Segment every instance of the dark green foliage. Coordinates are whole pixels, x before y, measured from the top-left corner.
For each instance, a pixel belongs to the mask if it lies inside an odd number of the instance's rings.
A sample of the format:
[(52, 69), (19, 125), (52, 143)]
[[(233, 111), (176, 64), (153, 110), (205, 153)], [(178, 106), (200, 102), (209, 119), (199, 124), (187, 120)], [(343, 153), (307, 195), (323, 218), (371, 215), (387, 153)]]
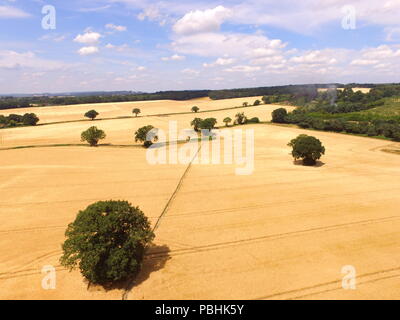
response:
[(39, 122), (39, 118), (33, 113), (27, 113), (23, 115), (13, 114), (11, 114), (7, 116), (0, 115), (0, 128), (2, 127), (6, 127), (27, 126), (34, 126)]
[(27, 113), (22, 117), (22, 121), (25, 126), (34, 126), (39, 122), (39, 118), (33, 113)]
[[(288, 98), (299, 99), (297, 98), (304, 97), (308, 101), (313, 99), (317, 94), (317, 88), (322, 88), (328, 86), (324, 84), (317, 84), (313, 85), (295, 85), (281, 86), (267, 87), (249, 88), (237, 89), (221, 90), (209, 91), (209, 97), (214, 100), (223, 99), (246, 97), (265, 96), (274, 96), (287, 95)], [(275, 103), (276, 101), (265, 102), (264, 98), (264, 103)], [(336, 84), (338, 86), (342, 86), (344, 85)]]
[(253, 117), (255, 118), (248, 119), (248, 121), (246, 122), (251, 123), (260, 123), (260, 121), (258, 117)]
[(256, 99), (253, 105), (255, 106), (259, 106), (261, 103), (261, 101), (257, 99), (257, 101)]
[(286, 121), (286, 119), (285, 119), (287, 115), (288, 114), (286, 109), (282, 108), (278, 108), (272, 112), (272, 122), (277, 123), (285, 123)]
[(304, 165), (316, 165), (316, 160), (320, 159), (323, 154), (325, 154), (325, 149), (322, 144), (321, 141), (314, 137), (303, 134), (292, 140), (288, 145), (293, 148), (292, 152), (292, 156), (296, 159), (302, 159)]
[(91, 111), (86, 112), (84, 116), (92, 120), (94, 120), (99, 114), (98, 112), (94, 110), (89, 110)]
[(151, 230), (149, 221), (138, 207), (134, 207), (125, 201), (100, 201), (89, 206), (84, 210), (79, 212), (74, 222), (68, 225), (65, 235), (67, 239), (62, 246), (63, 254), (60, 260), (61, 264), (71, 270), (78, 267), (84, 277), (92, 283), (99, 284), (104, 284), (126, 279), (136, 275), (140, 269), (145, 251), (146, 245), (154, 239), (154, 235)]
[(400, 129), (399, 127), (397, 131), (393, 133), (393, 140), (399, 142), (400, 142)]
[(243, 112), (241, 113), (237, 113), (235, 117), (235, 123), (239, 125), (246, 124), (247, 122), (247, 118), (244, 114)]
[(196, 118), (191, 121), (191, 126), (193, 126), (195, 131), (197, 131), (195, 132), (199, 131), (200, 125), (203, 120), (200, 118)]
[(229, 123), (233, 122), (231, 121), (233, 120), (229, 117), (226, 117), (223, 121), (228, 128)]
[(377, 136), (378, 134), (377, 130), (376, 130), (374, 125), (369, 125), (367, 129), (367, 135), (370, 136)]
[(153, 143), (154, 142), (158, 140), (157, 131), (158, 130), (151, 125), (147, 125), (138, 129), (135, 133), (135, 142), (143, 142), (146, 148), (150, 147)]
[(132, 111), (133, 115), (134, 113), (137, 118), (138, 114), (140, 114), (141, 112), (142, 111), (138, 108), (134, 108)]
[(217, 122), (218, 121), (214, 118), (209, 118), (202, 120), (200, 123), (199, 128), (205, 130), (210, 130), (210, 132), (215, 126)]
[(199, 107), (195, 106), (194, 105), (191, 109), (192, 112), (196, 113), (200, 110)]
[[(315, 129), (320, 130), (324, 130), (338, 132), (342, 132), (344, 129), (345, 125), (343, 121), (335, 119), (331, 120), (329, 120), (325, 123), (325, 127), (324, 129), (320, 129), (316, 127), (314, 127)], [(320, 121), (322, 121), (321, 119)]]
[(92, 146), (97, 146), (98, 142), (106, 137), (106, 135), (104, 131), (97, 128), (98, 127), (93, 126), (81, 133), (81, 141), (85, 141), (89, 143), (91, 147)]

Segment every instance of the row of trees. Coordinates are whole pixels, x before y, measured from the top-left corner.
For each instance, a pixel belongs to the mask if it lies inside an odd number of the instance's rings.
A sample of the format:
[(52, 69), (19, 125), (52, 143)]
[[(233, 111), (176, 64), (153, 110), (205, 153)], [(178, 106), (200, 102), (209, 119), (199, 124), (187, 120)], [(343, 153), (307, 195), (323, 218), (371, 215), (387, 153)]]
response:
[[(297, 105), (301, 105), (316, 98), (318, 94), (318, 88), (328, 88), (332, 87), (339, 88), (344, 88), (347, 86), (337, 83), (335, 84), (292, 85), (286, 86), (281, 86), (250, 88), (222, 90), (173, 91), (149, 93), (115, 92), (109, 93), (105, 92), (81, 94), (77, 94), (74, 96), (46, 96), (24, 97), (0, 97), (0, 109), (23, 108), (37, 106), (89, 104), (94, 103), (122, 102), (137, 101), (160, 100), (187, 100), (204, 97), (210, 97), (212, 100), (257, 96), (268, 96), (268, 103), (274, 103), (288, 101), (292, 101)], [(346, 87), (364, 87), (373, 88), (372, 94), (383, 97), (388, 96), (399, 95), (399, 85), (395, 84), (382, 85), (366, 84), (351, 84)]]
[[(204, 119), (198, 118), (196, 118), (191, 121), (190, 125), (193, 127), (195, 131), (199, 131), (203, 129), (210, 130), (214, 129), (218, 121), (214, 118), (208, 118)], [(233, 119), (229, 117), (224, 118), (223, 122), (224, 122), (226, 127), (229, 127), (233, 121), (233, 125), (241, 125), (249, 123), (258, 123), (260, 122), (259, 118), (255, 117), (250, 119), (248, 119), (244, 112), (240, 112), (235, 115), (235, 120), (231, 120)]]
[[(135, 142), (142, 142), (146, 148), (150, 147), (150, 146), (159, 139), (156, 133), (157, 129), (150, 125), (142, 127), (137, 130), (134, 135)], [(81, 141), (89, 143), (90, 146), (97, 146), (100, 140), (106, 139), (106, 134), (103, 130), (99, 129), (95, 126), (93, 126), (86, 130), (81, 133)]]
[[(96, 119), (99, 114), (96, 110), (89, 110), (83, 115), (86, 117), (92, 120)], [(141, 109), (137, 108), (134, 108), (132, 111), (133, 115), (134, 113), (136, 117), (141, 113)]]
[(327, 120), (313, 117), (309, 114), (298, 110), (295, 110), (288, 114), (285, 108), (280, 108), (273, 111), (272, 116), (272, 122), (279, 123), (288, 123), (295, 124), (303, 128), (307, 128), (319, 130), (338, 132), (343, 132), (355, 134), (361, 134), (371, 136), (383, 136), (387, 138), (392, 139), (395, 141), (400, 141), (400, 124), (393, 120), (354, 121), (347, 121), (340, 119), (329, 119)]
[(34, 126), (39, 122), (39, 118), (33, 113), (26, 113), (23, 115), (13, 114), (7, 115), (9, 116), (0, 115), (0, 128), (14, 127), (21, 126)]

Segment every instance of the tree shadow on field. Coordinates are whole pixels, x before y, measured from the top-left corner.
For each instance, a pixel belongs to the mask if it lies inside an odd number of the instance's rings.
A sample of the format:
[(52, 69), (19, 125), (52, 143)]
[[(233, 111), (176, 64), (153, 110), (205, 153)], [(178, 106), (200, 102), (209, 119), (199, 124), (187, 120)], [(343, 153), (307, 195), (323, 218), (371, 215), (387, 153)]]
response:
[(146, 253), (144, 257), (140, 271), (127, 279), (120, 281), (98, 285), (88, 284), (88, 290), (93, 291), (103, 291), (120, 290), (124, 290), (126, 294), (134, 288), (134, 287), (139, 285), (145, 281), (150, 277), (151, 273), (158, 271), (164, 268), (168, 260), (170, 260), (170, 248), (166, 245), (152, 245), (147, 248)]
[(325, 164), (324, 162), (317, 160), (315, 165), (304, 165), (302, 160), (294, 160), (293, 163), (294, 165), (299, 166), (311, 167), (318, 168), (324, 166)]

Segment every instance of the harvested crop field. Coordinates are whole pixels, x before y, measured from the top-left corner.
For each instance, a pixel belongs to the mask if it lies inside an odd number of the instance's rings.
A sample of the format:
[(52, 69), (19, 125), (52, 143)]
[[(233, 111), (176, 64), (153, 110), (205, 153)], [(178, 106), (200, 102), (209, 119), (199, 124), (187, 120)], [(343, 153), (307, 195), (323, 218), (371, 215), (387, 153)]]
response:
[[(382, 152), (386, 147), (395, 148), (399, 145), (380, 140), (333, 133), (310, 131), (289, 127), (264, 124), (246, 125), (242, 129), (255, 129), (255, 169), (252, 175), (244, 176), (235, 175), (236, 164), (191, 165), (173, 164), (151, 166), (146, 160), (146, 150), (133, 144), (133, 133), (138, 127), (149, 124), (167, 130), (169, 120), (176, 120), (180, 129), (188, 128), (193, 117), (216, 117), (220, 126), (224, 117), (233, 117), (239, 111), (263, 121), (270, 120), (270, 113), (277, 107), (268, 105), (220, 111), (214, 109), (235, 107), (245, 101), (252, 102), (255, 98), (225, 101), (148, 102), (142, 103), (142, 115), (187, 112), (193, 104), (211, 112), (204, 113), (88, 121), (0, 130), (2, 141), (0, 148), (0, 215), (2, 223), (0, 230), (0, 297), (6, 299), (196, 299), (400, 299), (400, 246), (397, 239), (400, 226), (400, 170), (398, 154)], [(153, 247), (149, 249), (140, 275), (132, 289), (89, 287), (78, 271), (69, 272), (60, 266), (61, 246), (67, 224), (73, 221), (78, 211), (96, 200), (127, 200), (140, 207), (155, 225), (162, 213)], [(302, 132), (320, 138), (328, 151), (317, 167), (306, 167), (293, 163), (287, 143)], [(80, 146), (80, 132), (93, 124), (107, 132), (105, 143), (111, 145), (94, 148)], [(73, 106), (55, 110), (43, 116), (45, 122), (59, 122), (79, 119), (88, 106), (78, 110)], [(42, 266), (53, 265), (57, 271), (57, 286), (55, 290), (42, 290)], [(347, 265), (354, 266), (357, 273), (357, 286), (355, 290), (343, 290), (342, 285), (342, 268)], [(122, 112), (110, 111), (110, 117), (122, 116)], [(124, 113), (130, 113), (133, 104), (128, 104)], [(24, 149), (11, 149), (19, 146), (32, 146)]]

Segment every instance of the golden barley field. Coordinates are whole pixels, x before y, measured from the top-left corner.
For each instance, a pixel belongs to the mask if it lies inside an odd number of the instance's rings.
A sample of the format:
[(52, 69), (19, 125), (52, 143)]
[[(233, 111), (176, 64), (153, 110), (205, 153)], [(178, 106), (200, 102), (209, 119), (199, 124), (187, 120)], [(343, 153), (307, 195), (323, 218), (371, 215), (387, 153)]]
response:
[[(252, 103), (257, 97), (215, 101), (199, 99), (184, 102), (164, 101), (37, 108), (2, 111), (3, 114), (35, 112), (45, 125), (0, 130), (0, 299), (218, 299), (400, 299), (400, 247), (398, 239), (400, 224), (400, 155), (381, 150), (400, 147), (398, 143), (334, 133), (311, 131), (262, 123), (243, 126), (244, 130), (254, 130), (254, 172), (250, 175), (235, 175), (236, 164), (176, 164), (150, 165), (146, 159), (146, 149), (134, 144), (133, 133), (141, 126), (149, 124), (168, 131), (169, 121), (176, 121), (179, 129), (189, 128), (193, 117), (216, 117), (220, 126), (226, 116), (233, 118), (239, 111), (263, 121), (270, 120), (274, 105), (218, 110), (240, 106), (246, 101)], [(66, 226), (73, 221), (78, 211), (97, 200), (129, 200), (143, 210), (153, 224), (164, 214), (155, 232), (156, 236), (153, 246), (148, 250), (141, 273), (130, 290), (102, 288), (88, 285), (77, 270), (70, 272), (59, 265)], [(305, 167), (293, 162), (287, 143), (301, 133), (312, 134), (323, 142), (327, 151), (317, 167)], [(80, 133), (93, 124), (107, 132), (106, 144), (96, 148), (80, 145)], [(55, 266), (57, 273), (56, 290), (44, 290), (41, 285), (43, 277), (42, 268), (48, 265)], [(347, 265), (354, 266), (357, 273), (356, 290), (342, 289), (342, 268)], [(83, 113), (94, 108), (100, 113), (99, 120), (84, 120)], [(137, 118), (110, 119), (131, 115), (131, 109), (139, 105), (143, 113)], [(205, 113), (189, 114), (192, 105), (197, 105)]]

